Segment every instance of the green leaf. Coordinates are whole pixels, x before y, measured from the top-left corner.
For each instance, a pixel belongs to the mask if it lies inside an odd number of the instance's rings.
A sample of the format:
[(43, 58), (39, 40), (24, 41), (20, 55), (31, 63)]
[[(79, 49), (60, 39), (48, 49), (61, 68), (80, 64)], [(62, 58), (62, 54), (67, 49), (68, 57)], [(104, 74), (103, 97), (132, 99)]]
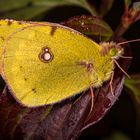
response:
[(48, 6), (55, 7), (53, 6), (68, 5), (75, 5), (83, 8), (87, 10), (93, 15), (98, 15), (97, 11), (96, 11), (95, 7), (91, 6), (88, 2), (87, 0), (43, 0), (37, 1), (39, 0), (33, 0), (34, 4), (37, 5)]
[(50, 10), (51, 9), (58, 6), (69, 5), (75, 5), (83, 8), (90, 12), (93, 15), (98, 15), (97, 12), (94, 7), (91, 7), (87, 0), (17, 0), (1, 0), (0, 3), (0, 18), (8, 18), (19, 19), (26, 20), (31, 19), (38, 16), (39, 15)]
[(136, 74), (138, 75), (133, 75), (132, 74), (131, 79), (126, 78), (125, 82), (125, 86), (132, 91), (131, 93), (133, 94), (137, 102), (140, 104), (140, 74)]
[(125, 7), (129, 7), (131, 3), (131, 0), (124, 0), (125, 6)]
[(119, 132), (115, 131), (117, 132), (112, 133), (109, 137), (101, 139), (104, 140), (131, 140), (128, 136), (120, 132)]
[(30, 2), (32, 1), (30, 0), (0, 0), (0, 12), (7, 11), (8, 10), (12, 10), (18, 8), (24, 7), (25, 6)]
[(3, 18), (7, 18), (19, 20), (28, 20), (38, 16), (39, 15), (45, 12), (51, 8), (40, 6), (30, 6), (32, 7), (28, 7), (17, 9), (19, 10), (10, 11), (0, 17)]
[(125, 81), (125, 86), (131, 91), (130, 94), (135, 107), (136, 117), (136, 124), (135, 135), (138, 139), (140, 136), (140, 132), (139, 134), (140, 130), (140, 74), (134, 74), (136, 75), (132, 75), (130, 80), (129, 78), (128, 80), (128, 77)]

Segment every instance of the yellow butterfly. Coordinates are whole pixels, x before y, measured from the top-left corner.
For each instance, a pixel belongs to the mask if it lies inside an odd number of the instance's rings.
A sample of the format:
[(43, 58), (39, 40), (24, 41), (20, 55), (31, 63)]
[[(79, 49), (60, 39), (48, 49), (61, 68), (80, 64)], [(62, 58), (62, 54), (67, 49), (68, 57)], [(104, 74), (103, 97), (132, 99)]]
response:
[(106, 43), (98, 44), (76, 31), (67, 27), (58, 24), (52, 23), (30, 22), (22, 22), (10, 20), (0, 20), (0, 53), (1, 57), (0, 62), (1, 73), (9, 88), (14, 96), (18, 101), (24, 105), (32, 107), (33, 106), (38, 106), (42, 105), (55, 103), (86, 90), (90, 87), (98, 87), (102, 85), (104, 81), (110, 80), (114, 70), (114, 60), (119, 58), (123, 53), (123, 49), (118, 45), (112, 42), (110, 43)]

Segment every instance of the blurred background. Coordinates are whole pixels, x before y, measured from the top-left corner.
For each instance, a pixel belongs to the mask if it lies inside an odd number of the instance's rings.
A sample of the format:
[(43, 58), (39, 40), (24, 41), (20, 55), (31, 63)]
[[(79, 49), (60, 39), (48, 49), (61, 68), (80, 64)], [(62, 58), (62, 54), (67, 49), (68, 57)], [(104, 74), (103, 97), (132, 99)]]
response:
[[(8, 19), (24, 20), (35, 21), (45, 21), (59, 23), (64, 21), (74, 16), (81, 15), (94, 15), (102, 16), (104, 20), (109, 24), (113, 31), (116, 29), (120, 22), (122, 14), (123, 14), (125, 5), (125, 0), (89, 0), (85, 2), (84, 0), (27, 0), (0, 0), (0, 18), (3, 19), (9, 18)], [(138, 101), (140, 97), (140, 82), (135, 86), (139, 89), (137, 92), (137, 96), (138, 100), (134, 97), (136, 96), (134, 92), (129, 89), (124, 87), (123, 91), (119, 99), (105, 117), (101, 121), (82, 132), (82, 133), (79, 139), (84, 140), (86, 139), (91, 140), (95, 139), (98, 140), (133, 140), (135, 139), (140, 140), (140, 102)], [(128, 73), (133, 77), (139, 80), (140, 76), (140, 42), (131, 43), (133, 59)], [(123, 37), (128, 40), (140, 38), (140, 21), (135, 22), (125, 33)], [(104, 6), (101, 7), (102, 3), (110, 3), (108, 10), (106, 10)], [(96, 10), (104, 13), (101, 15), (97, 14)], [(1, 78), (1, 87), (4, 85), (3, 81)], [(131, 2), (136, 2), (135, 0)], [(88, 3), (90, 5), (85, 5)]]

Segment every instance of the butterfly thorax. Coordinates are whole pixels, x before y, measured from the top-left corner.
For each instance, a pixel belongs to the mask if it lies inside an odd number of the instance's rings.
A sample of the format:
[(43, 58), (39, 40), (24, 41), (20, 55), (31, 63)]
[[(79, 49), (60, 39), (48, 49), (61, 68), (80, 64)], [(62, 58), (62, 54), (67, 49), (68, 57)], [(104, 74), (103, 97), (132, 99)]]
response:
[(119, 59), (122, 54), (123, 54), (123, 50), (120, 45), (115, 44), (117, 43), (111, 42), (105, 42), (107, 43), (102, 43), (100, 44), (102, 47), (103, 48), (100, 53), (100, 58), (93, 57), (93, 59), (90, 59), (86, 61), (82, 61), (77, 64), (81, 65), (85, 70), (85, 71), (89, 76), (89, 83), (94, 85), (94, 87), (97, 87), (102, 85), (104, 81), (106, 81), (110, 79), (111, 77), (111, 75), (114, 70), (114, 61), (112, 60), (116, 60)]

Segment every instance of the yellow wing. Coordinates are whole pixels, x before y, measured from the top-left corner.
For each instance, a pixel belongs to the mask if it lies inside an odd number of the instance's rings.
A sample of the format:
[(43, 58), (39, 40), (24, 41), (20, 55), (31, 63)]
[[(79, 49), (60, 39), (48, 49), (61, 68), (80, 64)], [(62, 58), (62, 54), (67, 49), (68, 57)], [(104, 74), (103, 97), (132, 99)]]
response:
[(4, 44), (4, 42), (11, 33), (15, 31), (19, 28), (22, 28), (26, 26), (29, 26), (29, 23), (25, 23), (23, 24), (22, 22), (13, 20), (0, 20), (0, 72), (1, 74), (2, 61), (2, 57), (3, 51), (2, 53), (2, 48)]
[(84, 66), (79, 65), (79, 62), (89, 62), (98, 63), (98, 60), (96, 60), (95, 56), (100, 57), (100, 53), (101, 47), (94, 42), (75, 31), (65, 27), (55, 24), (47, 23), (43, 25), (35, 25), (24, 28), (9, 36), (4, 46), (4, 51), (3, 66), (4, 77), (12, 92), (19, 102), (27, 106), (38, 106), (46, 104), (51, 104), (62, 100), (63, 99), (76, 94), (88, 88), (91, 81), (94, 81), (96, 85), (97, 77), (91, 77)]

